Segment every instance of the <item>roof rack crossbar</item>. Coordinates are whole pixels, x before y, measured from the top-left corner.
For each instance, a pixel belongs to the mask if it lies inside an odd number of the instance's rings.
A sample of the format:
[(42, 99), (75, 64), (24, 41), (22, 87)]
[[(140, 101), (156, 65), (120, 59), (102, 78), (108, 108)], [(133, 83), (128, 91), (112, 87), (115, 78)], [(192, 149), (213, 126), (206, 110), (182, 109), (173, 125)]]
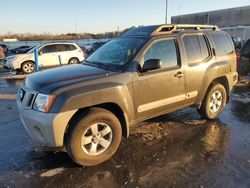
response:
[(219, 30), (217, 26), (215, 25), (203, 25), (187, 24), (165, 24), (167, 25), (163, 25), (159, 26), (156, 30), (151, 33), (151, 35), (169, 34), (170, 34), (177, 31), (182, 30), (188, 29), (199, 30), (211, 29), (212, 30)]

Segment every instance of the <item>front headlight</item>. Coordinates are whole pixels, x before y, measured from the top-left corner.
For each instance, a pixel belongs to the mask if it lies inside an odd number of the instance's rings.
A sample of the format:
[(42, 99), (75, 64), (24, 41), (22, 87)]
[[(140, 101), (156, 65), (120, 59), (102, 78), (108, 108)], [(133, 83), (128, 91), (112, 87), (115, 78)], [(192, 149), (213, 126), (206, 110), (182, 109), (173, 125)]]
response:
[(45, 112), (49, 112), (50, 109), (54, 101), (56, 96), (54, 95), (49, 95), (41, 94), (39, 93), (36, 97), (33, 107), (33, 109), (38, 111)]
[(6, 57), (7, 62), (8, 61), (12, 61), (16, 59), (18, 59), (14, 56), (8, 56), (10, 57)]

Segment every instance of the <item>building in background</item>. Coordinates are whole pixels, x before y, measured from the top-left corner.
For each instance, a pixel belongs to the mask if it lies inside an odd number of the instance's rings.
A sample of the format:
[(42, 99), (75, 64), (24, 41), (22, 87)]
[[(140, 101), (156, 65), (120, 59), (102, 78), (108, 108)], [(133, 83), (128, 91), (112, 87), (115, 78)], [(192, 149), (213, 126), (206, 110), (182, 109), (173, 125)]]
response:
[(232, 37), (236, 38), (240, 38), (242, 42), (244, 42), (248, 39), (250, 38), (250, 6), (243, 6), (245, 7), (240, 7), (227, 9), (211, 11), (184, 15), (174, 16), (171, 17), (171, 23), (176, 24), (209, 24), (216, 25), (220, 27), (220, 29), (227, 31), (230, 35)]

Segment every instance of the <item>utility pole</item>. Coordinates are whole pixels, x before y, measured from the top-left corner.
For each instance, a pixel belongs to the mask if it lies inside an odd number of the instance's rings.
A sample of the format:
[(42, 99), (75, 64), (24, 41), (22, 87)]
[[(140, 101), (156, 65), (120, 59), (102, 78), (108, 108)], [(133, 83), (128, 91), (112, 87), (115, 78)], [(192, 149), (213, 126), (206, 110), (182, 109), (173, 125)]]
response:
[(169, 23), (168, 22), (168, 0), (166, 0), (166, 11), (165, 24)]
[(76, 40), (76, 44), (78, 41), (77, 28), (77, 20), (75, 20), (75, 30)]
[(208, 12), (207, 19), (207, 24), (210, 25), (210, 12)]

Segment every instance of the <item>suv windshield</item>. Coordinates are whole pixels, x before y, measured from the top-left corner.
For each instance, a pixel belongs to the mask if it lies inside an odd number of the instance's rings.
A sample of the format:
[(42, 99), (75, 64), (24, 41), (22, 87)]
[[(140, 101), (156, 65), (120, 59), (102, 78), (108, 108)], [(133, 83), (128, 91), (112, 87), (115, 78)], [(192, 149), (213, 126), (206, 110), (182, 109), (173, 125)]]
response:
[(39, 46), (35, 46), (31, 47), (31, 48), (27, 53), (29, 54), (34, 52), (34, 48), (36, 47), (38, 49), (42, 46), (44, 45), (37, 45)]
[(119, 69), (131, 60), (146, 41), (145, 39), (137, 38), (123, 38), (119, 39), (116, 39), (109, 42), (105, 44), (101, 47), (89, 57), (87, 58), (86, 62), (89, 63), (97, 64), (102, 65), (108, 67), (110, 66)]

